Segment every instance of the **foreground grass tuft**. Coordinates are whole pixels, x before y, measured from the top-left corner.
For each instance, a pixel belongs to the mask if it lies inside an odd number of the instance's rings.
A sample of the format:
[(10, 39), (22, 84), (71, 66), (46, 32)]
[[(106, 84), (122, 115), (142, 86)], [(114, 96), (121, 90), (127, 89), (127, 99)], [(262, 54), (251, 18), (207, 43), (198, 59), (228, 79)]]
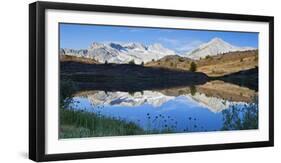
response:
[(60, 133), (59, 137), (62, 138), (72, 138), (89, 137), (108, 136), (127, 135), (131, 135), (144, 134), (145, 132), (144, 130), (135, 124), (134, 123), (126, 122), (123, 120), (105, 117), (104, 116), (93, 113), (84, 112), (80, 111), (76, 111), (67, 109), (61, 109), (60, 112)]

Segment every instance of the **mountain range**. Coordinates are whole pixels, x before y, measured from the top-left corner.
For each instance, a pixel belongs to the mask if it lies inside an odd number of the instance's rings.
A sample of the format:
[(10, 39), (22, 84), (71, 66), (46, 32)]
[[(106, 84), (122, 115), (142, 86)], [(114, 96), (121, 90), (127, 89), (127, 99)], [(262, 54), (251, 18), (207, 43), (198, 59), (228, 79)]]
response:
[(179, 55), (191, 59), (196, 60), (210, 56), (216, 56), (216, 55), (229, 52), (254, 50), (256, 48), (248, 47), (240, 47), (232, 45), (223, 40), (219, 38), (214, 38), (206, 43), (204, 43), (192, 50), (183, 54), (179, 54), (173, 50), (163, 47), (161, 44), (157, 43), (147, 46), (143, 44), (139, 43), (112, 43), (114, 42), (106, 43), (99, 43), (95, 42), (90, 45), (89, 48), (76, 50), (77, 49), (61, 48), (60, 51), (60, 55), (64, 55), (95, 59), (97, 61), (101, 63), (106, 63), (104, 62), (113, 63), (127, 63), (133, 61), (137, 64), (146, 63), (151, 61), (158, 60), (166, 56), (174, 56)]
[(146, 46), (140, 43), (127, 43), (123, 44), (119, 43), (101, 43), (93, 42), (88, 49), (75, 50), (73, 49), (60, 49), (60, 54), (80, 57), (84, 57), (94, 59), (102, 63), (108, 62), (109, 63), (127, 63), (131, 61), (133, 61), (137, 64), (145, 63), (153, 60), (157, 60), (165, 56), (170, 55), (175, 55), (177, 54), (173, 51), (169, 49), (165, 48), (160, 44), (156, 43), (148, 46)]

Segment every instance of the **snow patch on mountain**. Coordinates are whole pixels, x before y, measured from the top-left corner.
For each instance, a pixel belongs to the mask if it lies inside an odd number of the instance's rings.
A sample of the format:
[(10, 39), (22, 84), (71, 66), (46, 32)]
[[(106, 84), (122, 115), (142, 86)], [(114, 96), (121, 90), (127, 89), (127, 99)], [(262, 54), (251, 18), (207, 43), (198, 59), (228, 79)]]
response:
[(157, 60), (163, 58), (164, 56), (171, 55), (176, 55), (176, 53), (172, 50), (165, 48), (160, 44), (158, 44), (158, 43), (147, 46), (143, 44), (139, 43), (125, 43), (123, 44), (110, 42), (112, 43), (99, 43), (95, 42), (90, 45), (88, 49), (75, 50), (71, 49), (60, 49), (60, 54), (63, 55), (68, 55), (80, 57), (84, 57), (94, 59), (102, 63), (108, 62), (109, 63), (127, 63), (131, 61), (133, 61), (137, 64), (146, 63), (153, 60)]
[(249, 47), (240, 47), (232, 45), (219, 38), (213, 38), (212, 40), (206, 43), (200, 45), (199, 47), (192, 50), (186, 54), (185, 55), (186, 57), (197, 60), (201, 58), (205, 58), (207, 56), (214, 56), (220, 54), (229, 52), (240, 51), (255, 50), (255, 48)]

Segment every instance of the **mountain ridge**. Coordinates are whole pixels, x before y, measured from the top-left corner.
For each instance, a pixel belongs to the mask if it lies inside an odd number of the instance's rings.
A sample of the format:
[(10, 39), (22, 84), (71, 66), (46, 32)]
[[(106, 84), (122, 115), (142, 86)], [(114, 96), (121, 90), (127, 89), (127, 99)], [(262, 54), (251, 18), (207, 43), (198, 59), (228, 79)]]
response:
[(240, 51), (255, 50), (255, 48), (249, 47), (238, 47), (230, 44), (219, 38), (216, 37), (206, 43), (201, 44), (200, 46), (184, 54), (179, 55), (179, 53), (165, 47), (159, 43), (149, 44), (151, 45), (145, 45), (141, 43), (136, 42), (122, 43), (111, 42), (105, 43), (94, 42), (86, 49), (76, 49), (78, 50), (67, 48), (61, 48), (59, 52), (61, 56), (62, 55), (66, 55), (87, 58), (93, 59), (101, 63), (117, 63), (119, 64), (128, 63), (132, 61), (137, 64), (147, 63), (152, 61), (159, 60), (167, 56), (175, 56), (177, 55), (194, 60), (197, 60), (205, 58), (208, 56), (215, 56), (220, 54), (229, 52)]
[(133, 61), (138, 64), (145, 63), (153, 60), (157, 60), (167, 55), (175, 55), (177, 54), (173, 51), (169, 49), (162, 46), (161, 44), (157, 43), (146, 46), (146, 45), (139, 43), (124, 43), (124, 44), (109, 42), (111, 43), (101, 43), (93, 42), (89, 47), (88, 49), (81, 49), (77, 50), (66, 48), (61, 48), (60, 51), (60, 55), (66, 55), (75, 56), (94, 59), (102, 63), (127, 63), (131, 61)]

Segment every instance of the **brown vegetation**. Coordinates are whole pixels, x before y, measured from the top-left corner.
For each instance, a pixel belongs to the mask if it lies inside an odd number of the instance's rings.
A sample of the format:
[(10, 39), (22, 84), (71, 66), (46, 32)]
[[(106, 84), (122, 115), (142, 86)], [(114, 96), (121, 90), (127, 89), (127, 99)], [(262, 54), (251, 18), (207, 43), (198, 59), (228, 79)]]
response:
[(195, 62), (197, 68), (197, 72), (202, 72), (208, 75), (209, 76), (215, 77), (222, 76), (233, 73), (254, 68), (259, 65), (258, 64), (258, 51), (256, 50), (250, 50), (252, 51), (235, 52), (231, 52), (214, 56), (210, 56), (203, 59), (198, 60), (194, 61), (190, 59), (184, 57), (176, 56), (167, 56), (157, 61), (154, 61), (146, 63), (145, 66), (150, 67), (163, 67), (171, 69), (176, 69), (185, 70), (189, 71), (191, 66), (191, 62)]
[(70, 61), (82, 63), (91, 64), (98, 64), (99, 62), (94, 59), (81, 57), (66, 55), (60, 55), (59, 58), (60, 56), (60, 61), (62, 62), (66, 62)]
[(259, 65), (258, 64), (258, 52), (259, 51), (255, 50), (254, 51), (236, 52), (232, 52), (212, 57), (208, 59), (202, 59), (197, 62), (198, 71), (206, 73), (209, 76), (221, 76), (237, 72), (254, 68)]
[(208, 96), (220, 98), (232, 101), (237, 101), (251, 102), (255, 95), (256, 97), (257, 93), (257, 92), (248, 88), (239, 86), (234, 84), (232, 84), (217, 80), (209, 82), (205, 83), (207, 84), (196, 86), (196, 88), (197, 92), (203, 93), (207, 95)]

